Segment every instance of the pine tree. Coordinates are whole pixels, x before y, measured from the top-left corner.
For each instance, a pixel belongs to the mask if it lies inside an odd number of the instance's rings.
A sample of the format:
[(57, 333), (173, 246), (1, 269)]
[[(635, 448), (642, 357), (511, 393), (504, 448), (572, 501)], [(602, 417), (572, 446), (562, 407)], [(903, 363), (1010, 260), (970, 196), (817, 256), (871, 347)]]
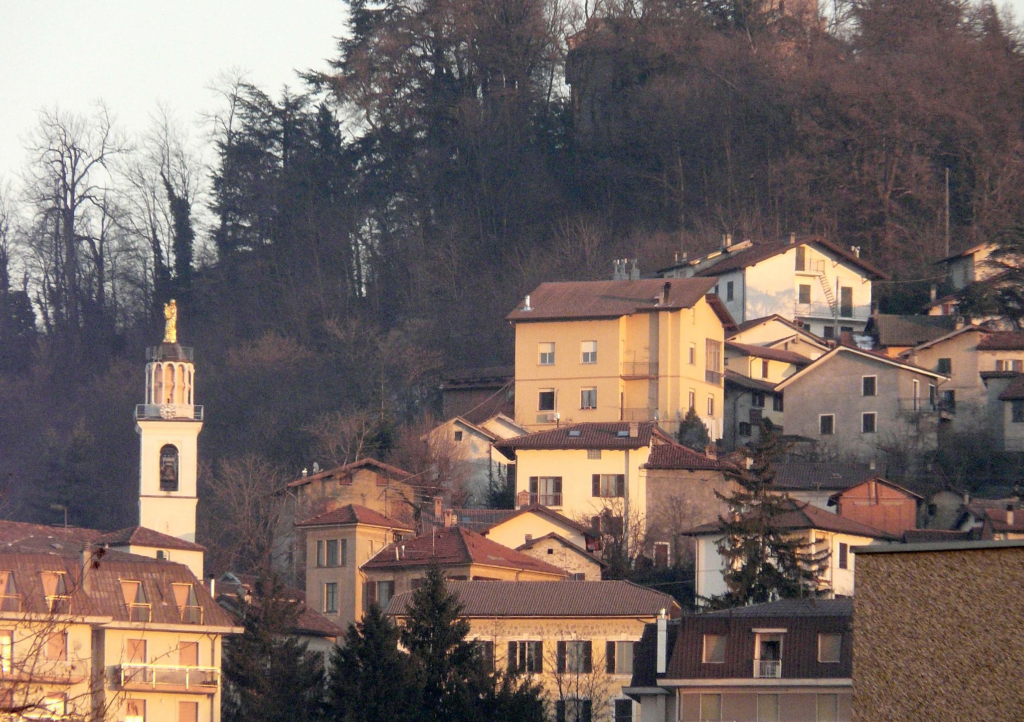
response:
[(717, 606), (731, 606), (772, 601), (779, 598), (816, 594), (816, 581), (827, 563), (827, 558), (813, 552), (805, 542), (779, 527), (777, 520), (780, 515), (791, 512), (799, 506), (790, 499), (775, 492), (772, 487), (775, 474), (771, 462), (782, 452), (782, 445), (771, 424), (761, 423), (759, 442), (748, 452), (748, 466), (734, 468), (725, 473), (738, 485), (731, 495), (719, 495), (730, 507), (730, 516), (722, 519), (723, 536), (717, 545), (725, 563), (724, 579), (728, 588), (727, 593), (710, 601)]
[(242, 617), (244, 633), (227, 640), (223, 668), (225, 685), (223, 708), (224, 722), (319, 722), (323, 717), (323, 672), (321, 660), (291, 633), (299, 610), (296, 603), (283, 597), (283, 586), (276, 580), (261, 580), (256, 583), (252, 600), (238, 599), (238, 611)]
[(707, 427), (697, 414), (695, 408), (691, 407), (680, 423), (677, 435), (677, 440), (683, 445), (698, 451), (703, 451), (711, 442)]

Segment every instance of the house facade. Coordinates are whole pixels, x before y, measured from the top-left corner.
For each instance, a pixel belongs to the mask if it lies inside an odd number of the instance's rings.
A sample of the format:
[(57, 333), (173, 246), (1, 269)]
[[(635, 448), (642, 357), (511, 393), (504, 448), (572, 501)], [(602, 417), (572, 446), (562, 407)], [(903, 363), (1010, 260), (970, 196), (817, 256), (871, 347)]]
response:
[(853, 660), (852, 600), (789, 599), (655, 622), (647, 627), (634, 655), (634, 678), (623, 692), (639, 702), (643, 722), (847, 722), (851, 721)]
[(834, 505), (838, 515), (898, 537), (908, 530), (916, 529), (919, 509), (923, 497), (899, 485), (879, 477), (874, 477), (866, 481), (835, 493), (829, 500), (830, 505)]
[[(448, 588), (458, 597), (470, 626), (469, 635), (493, 669), (517, 671), (540, 683), (549, 701), (551, 718), (569, 720), (613, 720), (617, 722), (640, 720), (638, 707), (623, 691), (634, 674), (634, 646), (641, 638), (644, 628), (661, 614), (677, 618), (681, 609), (670, 595), (623, 581), (503, 582), (497, 581), (452, 581)], [(402, 625), (412, 593), (396, 595), (386, 611)]]
[(721, 249), (705, 256), (681, 262), (658, 272), (665, 277), (716, 277), (715, 292), (738, 323), (775, 314), (791, 321), (798, 321), (814, 334), (825, 339), (838, 338), (842, 331), (854, 333), (863, 330), (871, 314), (871, 281), (887, 278), (885, 273), (860, 257), (858, 248), (848, 249), (820, 238), (797, 239), (792, 235), (788, 241), (755, 243), (748, 241), (733, 244), (730, 236), (726, 236)]
[(732, 328), (732, 320), (717, 297), (707, 295), (715, 283), (712, 279), (642, 279), (566, 283), (546, 283), (533, 290), (524, 303), (507, 317), (516, 329), (516, 422), (533, 431), (584, 422), (657, 421), (669, 432), (675, 431), (682, 416), (693, 407), (708, 427), (713, 439), (721, 436), (723, 389), (723, 347), (726, 328)]

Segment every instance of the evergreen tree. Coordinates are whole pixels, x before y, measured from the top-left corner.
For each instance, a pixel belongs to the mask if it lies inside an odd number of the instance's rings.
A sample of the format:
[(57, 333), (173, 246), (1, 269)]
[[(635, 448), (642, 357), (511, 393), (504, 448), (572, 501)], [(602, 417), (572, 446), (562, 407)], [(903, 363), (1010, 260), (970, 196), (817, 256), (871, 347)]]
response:
[(990, 278), (969, 285), (961, 292), (960, 311), (969, 316), (997, 316), (1018, 329), (1024, 328), (1024, 225), (1014, 225), (1001, 230), (993, 239), (996, 247), (988, 259), (988, 269), (994, 273)]
[(244, 633), (228, 639), (225, 645), (223, 719), (227, 722), (317, 722), (323, 718), (323, 671), (320, 659), (291, 633), (299, 611), (297, 603), (283, 597), (283, 585), (275, 579), (265, 580), (257, 581), (252, 600), (238, 599), (238, 609), (243, 621)]
[(772, 487), (775, 474), (771, 462), (782, 450), (781, 443), (770, 423), (761, 423), (759, 441), (748, 453), (749, 465), (732, 468), (727, 474), (738, 486), (731, 495), (718, 495), (729, 504), (730, 516), (722, 519), (724, 535), (717, 545), (725, 564), (724, 576), (728, 591), (711, 602), (716, 605), (729, 606), (766, 602), (781, 598), (816, 594), (816, 581), (827, 562), (827, 555), (816, 554), (805, 542), (779, 527), (777, 518), (798, 508), (794, 501), (775, 492)]
[(414, 719), (418, 709), (418, 697), (415, 681), (412, 676), (409, 657), (398, 648), (399, 632), (374, 603), (367, 612), (362, 622), (349, 625), (344, 646), (335, 649), (331, 661), (331, 672), (327, 688), (327, 718), (333, 722), (391, 722)]
[(695, 408), (691, 407), (680, 423), (677, 435), (677, 439), (680, 444), (701, 452), (711, 443), (710, 436), (706, 426), (697, 414)]

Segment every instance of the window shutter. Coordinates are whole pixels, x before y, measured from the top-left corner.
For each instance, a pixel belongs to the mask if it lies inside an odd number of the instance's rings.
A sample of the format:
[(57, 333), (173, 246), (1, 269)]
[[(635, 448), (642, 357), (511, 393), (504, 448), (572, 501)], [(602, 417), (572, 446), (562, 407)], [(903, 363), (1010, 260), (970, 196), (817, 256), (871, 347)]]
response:
[(583, 671), (588, 674), (592, 672), (592, 642), (587, 640), (584, 644), (584, 650)]
[(507, 665), (507, 670), (512, 673), (520, 672), (517, 662), (517, 642), (508, 642)]
[(370, 608), (368, 607), (376, 602), (376, 584), (373, 582), (366, 582), (364, 585), (364, 610)]
[(385, 583), (388, 594), (389, 599), (394, 597), (395, 591), (395, 582), (396, 581), (392, 580)]
[(617, 475), (617, 497), (625, 497), (625, 475)]
[(565, 641), (557, 641), (557, 651), (556, 655), (557, 659), (557, 673), (563, 673), (566, 671), (567, 645)]
[(554, 477), (553, 482), (553, 493), (560, 495), (562, 492), (562, 477)]
[(592, 497), (601, 497), (600, 482), (600, 474), (592, 474)]
[(537, 640), (535, 650), (536, 648), (536, 656), (535, 671), (539, 673), (543, 672), (543, 642)]
[(611, 674), (615, 673), (615, 664), (616, 662), (615, 657), (616, 643), (612, 641), (608, 641), (606, 644), (606, 652), (605, 656), (606, 662), (606, 673)]
[(529, 479), (529, 489), (530, 493), (536, 495), (538, 492), (538, 477), (532, 475)]

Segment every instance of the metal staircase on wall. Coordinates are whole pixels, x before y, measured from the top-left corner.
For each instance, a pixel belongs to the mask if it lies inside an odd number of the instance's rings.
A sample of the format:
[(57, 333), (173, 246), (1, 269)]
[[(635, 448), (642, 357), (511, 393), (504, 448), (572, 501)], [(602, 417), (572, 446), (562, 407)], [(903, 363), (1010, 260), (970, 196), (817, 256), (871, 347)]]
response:
[(834, 314), (836, 310), (836, 298), (825, 272), (824, 263), (823, 263), (817, 268), (817, 273), (827, 301), (832, 312)]

